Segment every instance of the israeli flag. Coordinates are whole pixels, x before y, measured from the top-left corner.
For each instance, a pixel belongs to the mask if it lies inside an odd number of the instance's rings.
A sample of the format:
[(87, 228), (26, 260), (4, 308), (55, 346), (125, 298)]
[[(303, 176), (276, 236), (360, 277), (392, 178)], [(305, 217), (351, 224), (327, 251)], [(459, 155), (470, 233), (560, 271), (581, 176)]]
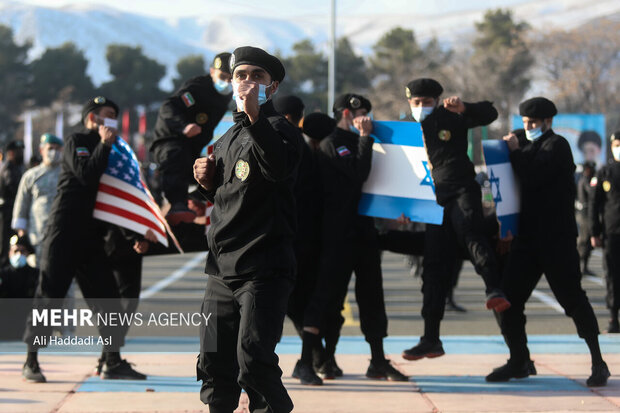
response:
[(507, 144), (502, 140), (487, 140), (482, 143), (487, 173), (490, 183), (497, 216), (500, 222), (500, 227), (501, 237), (505, 237), (509, 229), (512, 235), (517, 235), (518, 219), (520, 209), (520, 197), (519, 188), (509, 157), (509, 150)]
[(395, 219), (403, 214), (413, 221), (435, 224), (441, 224), (443, 217), (443, 208), (436, 203), (435, 188), (431, 177), (430, 166), (424, 145), (420, 123), (395, 121), (373, 122), (373, 136), (375, 140), (373, 147), (371, 174), (363, 186), (358, 212), (362, 215), (384, 218)]

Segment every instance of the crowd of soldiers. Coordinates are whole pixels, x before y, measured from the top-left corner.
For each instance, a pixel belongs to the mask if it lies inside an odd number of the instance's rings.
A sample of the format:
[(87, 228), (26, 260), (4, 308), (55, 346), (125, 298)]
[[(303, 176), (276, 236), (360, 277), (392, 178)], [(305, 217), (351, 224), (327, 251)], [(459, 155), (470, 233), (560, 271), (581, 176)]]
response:
[[(155, 139), (151, 152), (159, 165), (163, 191), (170, 205), (166, 217), (173, 229), (196, 222), (196, 200), (213, 203), (206, 241), (198, 230), (197, 245), (209, 250), (205, 271), (208, 276), (202, 311), (213, 313), (217, 321), (200, 329), (201, 349), (197, 364), (197, 379), (202, 380), (201, 399), (214, 412), (233, 412), (242, 389), (248, 394), (251, 411), (289, 412), (294, 407), (282, 383), (275, 347), (281, 337), (284, 317), (288, 314), (302, 340), (301, 356), (292, 374), (305, 385), (320, 385), (343, 374), (334, 357), (344, 319), (341, 314), (351, 276), (355, 272), (355, 295), (360, 311), (360, 325), (372, 355), (366, 374), (369, 379), (409, 380), (385, 358), (383, 346), (388, 324), (382, 288), (381, 249), (422, 256), (422, 281), (424, 333), (417, 344), (401, 353), (407, 361), (444, 355), (439, 328), (462, 259), (469, 259), (485, 284), (485, 307), (494, 312), (511, 355), (507, 362), (485, 377), (490, 383), (537, 374), (527, 346), (524, 306), (542, 274), (590, 350), (593, 367), (588, 386), (604, 386), (610, 374), (600, 351), (598, 322), (581, 283), (580, 252), (603, 246), (611, 321), (607, 332), (617, 333), (620, 301), (620, 195), (620, 133), (613, 134), (609, 142), (614, 159), (595, 174), (592, 165), (586, 165), (580, 187), (580, 248), (577, 244), (575, 165), (568, 142), (551, 129), (557, 110), (553, 102), (538, 96), (518, 105), (525, 128), (504, 135), (522, 198), (518, 237), (500, 238), (497, 216), (483, 212), (481, 182), (467, 153), (467, 129), (491, 124), (499, 115), (491, 102), (465, 102), (456, 96), (443, 97), (443, 87), (433, 78), (417, 78), (402, 87), (412, 114), (405, 120), (420, 123), (438, 205), (443, 206), (443, 222), (416, 232), (378, 231), (374, 218), (357, 214), (362, 188), (371, 171), (373, 147), (372, 103), (361, 94), (347, 93), (336, 98), (332, 115), (316, 112), (304, 116), (304, 103), (295, 96), (274, 97), (286, 71), (278, 58), (249, 45), (215, 57), (209, 74), (191, 79), (162, 104), (154, 131)], [(46, 133), (41, 140), (42, 164), (22, 174), (23, 160), (12, 143), (0, 173), (3, 228), (1, 249), (12, 269), (29, 268), (25, 256), (35, 252), (38, 271), (31, 270), (29, 293), (39, 305), (65, 298), (74, 278), (86, 298), (139, 298), (142, 257), (157, 240), (97, 220), (92, 216), (98, 184), (117, 134), (118, 105), (100, 95), (85, 104), (81, 118), (86, 130), (62, 139)], [(102, 335), (117, 335), (114, 345), (104, 348), (95, 370), (102, 378), (145, 379), (119, 354), (126, 332), (101, 331)], [(24, 337), (29, 349), (23, 373), (27, 381), (44, 382), (32, 337), (49, 333), (47, 326), (33, 326), (29, 319)], [(232, 101), (234, 125), (214, 144), (213, 153), (199, 157)], [(3, 269), (1, 290), (11, 285)], [(12, 228), (17, 235), (4, 245)], [(411, 223), (404, 212), (398, 222)]]

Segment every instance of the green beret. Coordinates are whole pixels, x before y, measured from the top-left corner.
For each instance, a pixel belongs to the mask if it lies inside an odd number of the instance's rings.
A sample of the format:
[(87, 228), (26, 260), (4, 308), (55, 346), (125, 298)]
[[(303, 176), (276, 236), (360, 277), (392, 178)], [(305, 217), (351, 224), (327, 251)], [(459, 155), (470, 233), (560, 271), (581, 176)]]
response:
[(48, 133), (45, 133), (41, 135), (40, 141), (40, 145), (49, 144), (54, 144), (61, 145), (61, 147), (64, 143), (62, 139), (52, 134)]

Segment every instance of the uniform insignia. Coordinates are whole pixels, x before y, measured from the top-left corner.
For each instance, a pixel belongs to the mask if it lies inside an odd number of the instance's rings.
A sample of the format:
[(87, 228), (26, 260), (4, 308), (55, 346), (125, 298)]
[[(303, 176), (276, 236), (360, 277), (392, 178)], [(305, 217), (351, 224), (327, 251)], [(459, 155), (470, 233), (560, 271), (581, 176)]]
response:
[(451, 132), (448, 130), (440, 130), (438, 134), (439, 139), (443, 141), (449, 141), (451, 138)]
[(217, 57), (214, 61), (214, 68), (216, 69), (220, 69), (222, 64), (221, 58)]
[(346, 146), (341, 146), (336, 149), (339, 155), (339, 156), (343, 157), (352, 154)]
[(250, 167), (248, 162), (240, 159), (241, 160), (238, 160), (235, 166), (235, 175), (239, 180), (244, 181), (248, 178), (250, 171)]
[(235, 56), (236, 55), (232, 54), (229, 59), (229, 64), (231, 73), (234, 67), (235, 61)]
[(195, 101), (191, 93), (189, 92), (185, 92), (181, 97), (186, 107), (190, 107), (195, 104)]
[(86, 157), (90, 156), (90, 152), (89, 152), (88, 148), (84, 147), (77, 147), (76, 150), (76, 155), (79, 157)]
[(405, 89), (406, 98), (409, 99), (413, 96), (412, 95), (410, 90), (407, 86)]
[(356, 97), (352, 97), (349, 101), (349, 105), (350, 104), (352, 109), (357, 109), (361, 107), (361, 103), (360, 99)]
[(106, 101), (105, 97), (101, 96), (98, 96), (93, 99), (94, 103), (100, 105), (106, 103)]
[(604, 181), (602, 185), (603, 189), (605, 192), (609, 192), (611, 189), (611, 183), (608, 181)]
[(590, 180), (590, 186), (592, 187), (596, 187), (598, 183), (598, 180), (596, 176), (594, 177)]
[(205, 113), (198, 113), (196, 116), (196, 123), (201, 125), (206, 123), (208, 119), (208, 115)]

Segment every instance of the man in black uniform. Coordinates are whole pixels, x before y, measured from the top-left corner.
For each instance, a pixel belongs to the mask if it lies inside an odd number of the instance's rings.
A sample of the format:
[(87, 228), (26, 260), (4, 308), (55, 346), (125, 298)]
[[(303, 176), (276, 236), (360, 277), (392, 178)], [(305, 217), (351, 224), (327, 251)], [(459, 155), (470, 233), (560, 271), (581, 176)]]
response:
[(11, 227), (12, 215), (13, 208), (18, 190), (20, 180), (25, 170), (23, 159), (23, 142), (19, 141), (11, 141), (6, 147), (5, 153), (6, 160), (0, 169), (0, 267), (8, 263), (9, 244), (9, 240), (14, 233)]
[(581, 285), (581, 275), (576, 244), (577, 231), (574, 207), (575, 196), (574, 165), (570, 146), (566, 140), (551, 129), (553, 118), (557, 113), (555, 105), (547, 98), (537, 97), (522, 102), (519, 106), (529, 144), (521, 149), (515, 135), (511, 134), (504, 137), (510, 151), (510, 158), (514, 171), (520, 182), (521, 204), (518, 235), (513, 242), (503, 281), (504, 291), (513, 306), (499, 315), (501, 330), (510, 351), (510, 358), (506, 364), (497, 368), (485, 378), (490, 382), (507, 381), (512, 378), (523, 378), (537, 373), (530, 358), (525, 327), (524, 305), (544, 272), (552, 291), (567, 315), (573, 319), (579, 336), (585, 339), (590, 351), (592, 360), (592, 374), (587, 381), (587, 386), (605, 386), (610, 373), (602, 357), (598, 341), (598, 324), (593, 310)]
[(578, 250), (582, 264), (582, 275), (594, 275), (590, 270), (588, 266), (589, 259), (593, 248), (591, 244), (591, 236), (589, 218), (590, 220), (589, 205), (594, 191), (593, 184), (595, 185), (593, 179), (596, 174), (596, 163), (591, 161), (586, 161), (583, 165), (583, 171), (577, 183), (577, 191), (576, 214), (579, 235), (577, 239)]
[(460, 247), (467, 250), (476, 271), (484, 279), (486, 296), (486, 308), (501, 312), (510, 306), (500, 288), (501, 278), (494, 252), (484, 231), (484, 221), (482, 209), (480, 185), (476, 181), (474, 167), (467, 154), (467, 132), (469, 128), (491, 124), (497, 117), (497, 112), (491, 102), (465, 103), (455, 96), (444, 99), (442, 106), (439, 99), (444, 90), (434, 79), (421, 78), (411, 81), (406, 87), (406, 96), (412, 111), (413, 119), (421, 124), (437, 201), (444, 209), (442, 225), (426, 225), (426, 232), (422, 279), (424, 334), (417, 345), (404, 351), (402, 357), (408, 360), (416, 360), (426, 357), (433, 358), (444, 354), (440, 336), (440, 325), (445, 310), (446, 298), (452, 287), (452, 276)]
[[(113, 299), (119, 297), (118, 289), (105, 258), (103, 240), (107, 224), (92, 218), (100, 179), (108, 165), (108, 159), (112, 145), (118, 135), (115, 124), (119, 110), (117, 104), (102, 96), (98, 96), (88, 101), (82, 112), (82, 120), (87, 131), (70, 135), (65, 142), (57, 193), (52, 206), (42, 247), (40, 280), (35, 295), (35, 308), (62, 308), (62, 302), (74, 276), (86, 300), (97, 298)], [(99, 325), (99, 331), (102, 337), (112, 337), (112, 345), (104, 346), (105, 362), (102, 372), (102, 378), (119, 379), (144, 379), (145, 376), (133, 370), (129, 363), (120, 358), (120, 348), (123, 344), (118, 329)], [(35, 338), (51, 334), (52, 327), (34, 323), (30, 316), (23, 336), (28, 348), (28, 356), (22, 372), (25, 379), (32, 382), (45, 382), (45, 378), (41, 372), (37, 357), (37, 349), (43, 346), (35, 343)], [(102, 300), (96, 304), (88, 303), (94, 311), (121, 313), (120, 302), (116, 300)]]
[(318, 358), (320, 353), (321, 345), (317, 330), (310, 326), (305, 325), (305, 315), (315, 290), (320, 252), (320, 236), (321, 214), (320, 201), (321, 185), (316, 154), (304, 140), (300, 127), (304, 112), (304, 105), (302, 100), (296, 96), (289, 95), (275, 98), (273, 103), (276, 110), (290, 122), (298, 133), (297, 137), (301, 155), (294, 191), (297, 209), (297, 231), (294, 242), (294, 249), (297, 266), (296, 270), (297, 274), (295, 286), (290, 296), (287, 310), (287, 314), (292, 321), (302, 341), (302, 351), (301, 358), (296, 364), (292, 376), (300, 379), (302, 385), (321, 385), (322, 381), (313, 368), (313, 359)]
[(377, 230), (372, 217), (358, 215), (358, 208), (362, 187), (369, 175), (371, 167), (372, 147), (374, 140), (371, 136), (373, 125), (368, 113), (372, 110), (371, 102), (362, 96), (350, 93), (338, 96), (333, 107), (337, 128), (320, 142), (319, 164), (323, 186), (323, 223), (318, 291), (329, 291), (329, 300), (323, 312), (318, 306), (318, 300), (313, 300), (311, 313), (324, 314), (322, 327), (326, 345), (325, 362), (318, 371), (325, 379), (343, 375), (335, 361), (334, 354), (344, 320), (341, 313), (351, 277), (355, 271), (355, 293), (360, 312), (361, 329), (371, 349), (371, 361), (366, 373), (367, 378), (384, 378), (397, 381), (407, 381), (407, 377), (393, 367), (384, 355), (383, 340), (387, 335), (387, 318), (383, 294), (381, 264)]
[(166, 218), (171, 225), (176, 225), (182, 222), (191, 223), (195, 217), (195, 213), (188, 208), (187, 203), (189, 184), (193, 182), (192, 167), (194, 160), (198, 158), (202, 149), (212, 140), (214, 130), (227, 110), (231, 101), (231, 90), (229, 63), (230, 53), (220, 53), (214, 59), (209, 75), (197, 76), (187, 81), (161, 105), (154, 130), (155, 140), (151, 148), (155, 159), (159, 164), (162, 182), (162, 189), (171, 206)]
[(289, 296), (295, 282), (295, 259), (293, 245), (297, 216), (295, 205), (294, 186), (300, 154), (297, 132), (289, 122), (275, 111), (271, 99), (285, 75), (285, 69), (277, 58), (260, 49), (248, 46), (235, 49), (230, 60), (230, 68), (233, 75), (233, 88), (238, 111), (233, 114), (235, 125), (216, 143), (213, 154), (207, 158), (199, 158), (194, 165), (194, 175), (205, 197), (214, 204), (211, 216), (211, 226), (207, 235), (209, 250), (206, 267), (208, 278), (202, 310), (204, 314), (212, 314), (215, 321), (201, 328), (201, 350), (197, 366), (197, 379), (202, 380), (201, 399), (213, 413), (232, 412), (237, 407), (242, 387), (248, 395), (251, 411), (285, 413), (292, 411), (293, 404), (282, 383), (275, 347), (281, 335)]
[(602, 168), (597, 175), (594, 195), (590, 200), (591, 204), (589, 209), (592, 238), (591, 242), (593, 247), (604, 246), (604, 257), (606, 264), (606, 279), (607, 291), (606, 302), (610, 311), (611, 317), (607, 331), (609, 333), (620, 333), (618, 314), (620, 307), (620, 131), (616, 131), (610, 138), (613, 158), (610, 163)]

